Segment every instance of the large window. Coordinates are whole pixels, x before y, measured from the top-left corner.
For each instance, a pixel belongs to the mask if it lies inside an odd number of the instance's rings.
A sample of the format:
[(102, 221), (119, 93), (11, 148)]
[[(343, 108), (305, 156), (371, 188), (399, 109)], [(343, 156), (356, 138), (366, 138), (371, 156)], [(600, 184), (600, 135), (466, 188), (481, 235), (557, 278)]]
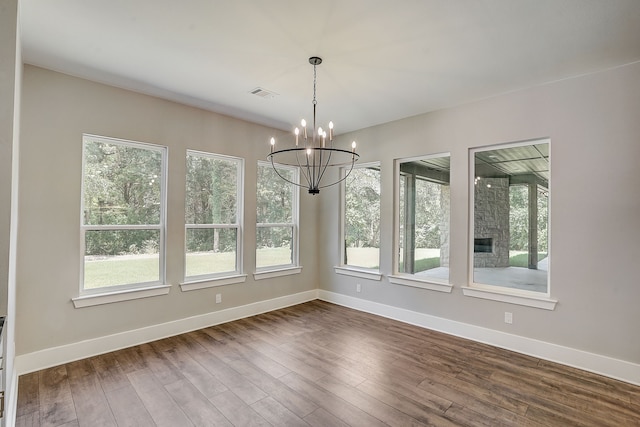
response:
[(344, 182), (344, 204), (342, 265), (346, 266), (373, 269), (379, 269), (380, 253), (380, 168), (379, 163), (361, 165), (354, 168)]
[(398, 162), (398, 224), (397, 273), (411, 275), (418, 279), (448, 282), (449, 276), (449, 251), (450, 231), (449, 227), (450, 207), (450, 187), (449, 183), (450, 169), (450, 158), (448, 154), (403, 160)]
[(166, 148), (153, 145), (88, 135), (83, 136), (83, 179), (81, 241), (83, 257), (81, 293), (88, 294), (164, 283), (164, 240), (165, 226)]
[(472, 283), (478, 286), (487, 285), (500, 288), (501, 292), (528, 293), (539, 296), (549, 293), (548, 278), (549, 240), (548, 229), (548, 197), (550, 185), (549, 142), (545, 140), (483, 148), (472, 151), (473, 164), (472, 245), (473, 274)]
[[(261, 270), (298, 265), (297, 247), (298, 223), (298, 204), (299, 188), (290, 182), (297, 182), (299, 172), (297, 168), (286, 166), (276, 165), (277, 173), (271, 163), (259, 162), (257, 174), (257, 204), (256, 245), (256, 269)], [(289, 182), (284, 180), (282, 177), (286, 178)]]
[(196, 281), (219, 277), (224, 277), (240, 274), (242, 270), (241, 246), (242, 238), (241, 232), (243, 175), (244, 160), (238, 158), (193, 151), (187, 151), (186, 206), (185, 231), (186, 237), (185, 281)]

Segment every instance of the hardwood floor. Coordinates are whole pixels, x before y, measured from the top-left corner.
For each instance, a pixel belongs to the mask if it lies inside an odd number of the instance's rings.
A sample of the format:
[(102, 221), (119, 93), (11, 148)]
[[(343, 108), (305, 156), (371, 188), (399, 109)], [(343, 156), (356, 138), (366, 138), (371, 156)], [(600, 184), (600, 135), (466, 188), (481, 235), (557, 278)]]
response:
[(319, 301), (311, 302), (20, 376), (16, 426), (288, 426), (541, 426), (640, 426), (640, 387), (553, 363)]

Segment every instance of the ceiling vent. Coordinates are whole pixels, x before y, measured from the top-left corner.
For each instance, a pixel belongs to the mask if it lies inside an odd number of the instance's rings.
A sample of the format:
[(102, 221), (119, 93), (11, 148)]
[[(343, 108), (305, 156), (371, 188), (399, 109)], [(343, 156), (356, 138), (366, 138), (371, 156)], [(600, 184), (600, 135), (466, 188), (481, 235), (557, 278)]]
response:
[(264, 98), (268, 99), (275, 98), (278, 94), (260, 87), (258, 87), (250, 91), (251, 94)]

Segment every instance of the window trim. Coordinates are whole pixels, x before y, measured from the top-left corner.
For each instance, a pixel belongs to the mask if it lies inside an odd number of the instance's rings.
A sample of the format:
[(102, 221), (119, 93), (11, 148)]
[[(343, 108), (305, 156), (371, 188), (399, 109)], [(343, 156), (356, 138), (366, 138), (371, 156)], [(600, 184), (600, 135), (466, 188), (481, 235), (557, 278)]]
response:
[[(236, 221), (232, 224), (220, 224), (216, 223), (208, 224), (193, 224), (187, 223), (185, 218), (183, 257), (183, 280), (180, 286), (183, 291), (194, 290), (235, 283), (244, 282), (246, 276), (243, 272), (243, 237), (244, 207), (244, 178), (245, 162), (244, 158), (195, 150), (187, 149), (185, 155), (185, 163), (189, 155), (234, 162), (237, 164), (236, 179)], [(236, 269), (232, 271), (228, 271), (216, 273), (210, 273), (191, 276), (187, 276), (186, 265), (187, 252), (186, 241), (188, 229), (236, 229)], [(185, 178), (185, 196), (184, 201), (186, 206), (187, 199), (186, 184)], [(185, 168), (185, 177), (188, 172)]]
[[(468, 251), (468, 285), (462, 287), (463, 295), (471, 297), (491, 300), (550, 310), (554, 310), (558, 300), (551, 298), (551, 267), (550, 262), (547, 274), (547, 289), (544, 293), (476, 282), (474, 280), (474, 248), (475, 224), (474, 220), (475, 214), (475, 153), (499, 149), (533, 145), (545, 143), (549, 144), (549, 173), (551, 169), (551, 141), (549, 137), (534, 139), (502, 144), (493, 144), (485, 146), (469, 148), (468, 164), (469, 216), (468, 227), (469, 238)], [(548, 230), (551, 230), (551, 188), (549, 188), (548, 211)], [(548, 233), (548, 254), (551, 254), (551, 233)]]
[[(166, 285), (166, 235), (168, 168), (168, 147), (149, 143), (82, 133), (82, 167), (80, 211), (80, 276), (78, 297), (72, 299), (76, 308), (143, 297), (144, 291), (151, 289), (163, 289)], [(86, 145), (91, 142), (98, 142), (125, 146), (157, 152), (161, 153), (160, 190), (160, 208), (158, 224), (88, 225), (84, 225), (85, 195), (85, 169), (86, 165), (85, 152)], [(115, 285), (91, 289), (84, 289), (85, 267), (86, 231), (131, 230), (142, 230), (159, 230), (159, 279), (154, 281)], [(92, 297), (97, 301), (101, 299), (107, 302), (85, 303), (81, 301), (89, 301)]]
[[(257, 267), (257, 246), (256, 244), (254, 280), (258, 280), (287, 275), (300, 273), (302, 268), (299, 261), (299, 221), (300, 187), (297, 185), (300, 181), (300, 172), (298, 167), (275, 163), (276, 167), (292, 171), (294, 175), (292, 180), (295, 184), (290, 183), (292, 195), (292, 211), (291, 213), (293, 222), (289, 223), (258, 223), (256, 218), (256, 237), (259, 228), (282, 227), (292, 227), (292, 233), (291, 263), (285, 264), (272, 265), (261, 267)], [(256, 172), (262, 167), (273, 168), (270, 162), (258, 160)], [(257, 210), (257, 181), (258, 173), (256, 173), (256, 208)]]
[[(418, 277), (414, 274), (399, 272), (399, 257), (394, 255), (392, 262), (392, 268), (393, 274), (389, 275), (389, 280), (392, 284), (415, 287), (430, 290), (448, 293), (451, 293), (453, 287), (450, 283), (450, 274), (447, 280), (425, 277)], [(400, 183), (401, 177), (400, 164), (407, 163), (419, 160), (447, 157), (451, 158), (451, 152), (440, 152), (431, 154), (404, 158), (394, 159), (394, 192), (393, 249), (395, 255), (400, 251)], [(451, 231), (451, 211), (449, 214), (449, 228)]]
[[(379, 251), (378, 264), (378, 268), (370, 268), (346, 264), (344, 262), (346, 255), (346, 249), (344, 243), (346, 228), (346, 168), (342, 167), (340, 171), (341, 180), (340, 184), (339, 223), (339, 237), (338, 242), (340, 246), (338, 252), (340, 255), (339, 264), (334, 267), (334, 271), (338, 274), (346, 275), (368, 279), (377, 280), (381, 280), (382, 275), (380, 269), (381, 254)], [(361, 163), (353, 167), (353, 170), (375, 167), (379, 170), (380, 176), (380, 187), (382, 184), (382, 167), (380, 161), (372, 161), (374, 162)], [(379, 205), (380, 215), (382, 212), (382, 201), (380, 197)]]

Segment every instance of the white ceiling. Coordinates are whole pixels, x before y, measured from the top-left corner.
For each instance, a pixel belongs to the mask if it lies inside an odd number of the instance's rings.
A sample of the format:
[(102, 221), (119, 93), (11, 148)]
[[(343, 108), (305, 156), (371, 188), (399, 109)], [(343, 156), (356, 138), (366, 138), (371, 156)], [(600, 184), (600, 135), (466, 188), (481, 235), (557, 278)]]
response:
[[(284, 129), (291, 129), (302, 117), (311, 118), (312, 106), (313, 69), (307, 58), (317, 55), (325, 60), (318, 68), (318, 123), (334, 120), (338, 134), (531, 86), (640, 61), (640, 0), (198, 0), (20, 0), (21, 36), (24, 62)], [(248, 93), (258, 86), (278, 94), (273, 98), (262, 98)]]

